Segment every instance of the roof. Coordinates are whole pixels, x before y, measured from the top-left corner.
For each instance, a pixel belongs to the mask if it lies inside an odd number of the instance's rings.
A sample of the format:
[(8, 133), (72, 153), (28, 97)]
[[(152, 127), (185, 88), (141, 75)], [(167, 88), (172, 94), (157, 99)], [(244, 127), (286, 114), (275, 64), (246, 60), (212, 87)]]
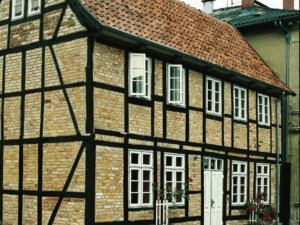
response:
[(234, 27), (202, 12), (178, 0), (72, 0), (80, 2), (93, 18), (97, 19), (100, 24), (105, 27), (118, 32), (124, 33), (129, 36), (145, 40), (156, 45), (165, 47), (214, 65), (243, 75), (284, 90), (289, 93), (293, 93), (289, 88), (285, 86), (259, 56)]
[(239, 6), (225, 8), (219, 9), (214, 11), (211, 15), (217, 18), (229, 23), (238, 28), (243, 27), (259, 24), (267, 23), (272, 22), (278, 20), (286, 20), (298, 18), (299, 19), (300, 14), (300, 10), (288, 10), (269, 8), (265, 6), (258, 5), (254, 5), (254, 7), (248, 10), (244, 10)]

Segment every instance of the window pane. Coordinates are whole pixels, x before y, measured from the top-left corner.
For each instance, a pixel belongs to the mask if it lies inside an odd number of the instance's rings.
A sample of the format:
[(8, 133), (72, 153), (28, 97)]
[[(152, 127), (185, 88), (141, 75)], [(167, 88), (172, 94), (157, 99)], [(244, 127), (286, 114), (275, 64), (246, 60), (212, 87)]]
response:
[(211, 169), (215, 169), (215, 160), (211, 160)]
[(172, 158), (174, 157), (168, 156), (166, 158), (166, 166), (172, 166)]
[(208, 103), (208, 111), (212, 111), (212, 102), (210, 100)]
[(268, 178), (264, 178), (264, 185), (268, 185)]
[(239, 101), (236, 97), (235, 102), (235, 107), (239, 107)]
[(240, 169), (241, 167), (240, 171), (241, 169), (241, 172), (245, 172), (245, 165), (243, 164), (242, 163)]
[(19, 16), (22, 15), (22, 5), (16, 5), (15, 8), (15, 16)]
[(239, 92), (237, 88), (235, 88), (235, 97), (238, 98), (239, 96)]
[(218, 92), (219, 92), (219, 82), (216, 82), (215, 85), (215, 91)]
[(131, 170), (131, 180), (138, 180), (138, 176), (139, 172), (138, 170)]
[(237, 193), (237, 186), (233, 186), (233, 193)]
[(207, 95), (208, 100), (212, 100), (212, 91), (208, 91), (208, 97)]
[(176, 179), (177, 183), (178, 181), (182, 181), (182, 172), (176, 172)]
[(238, 182), (237, 181), (238, 178), (236, 176), (234, 177), (233, 178), (233, 185), (237, 185)]
[(167, 172), (166, 175), (166, 180), (168, 181), (172, 181), (172, 172)]
[(143, 154), (143, 164), (146, 165), (150, 165), (150, 155), (146, 154)]
[(243, 185), (245, 184), (245, 177), (240, 177), (240, 184)]
[(222, 161), (221, 160), (217, 160), (217, 168), (218, 170), (222, 169)]
[(257, 179), (258, 185), (261, 185), (261, 178), (259, 178)]
[(150, 181), (150, 171), (143, 171), (143, 180), (146, 181)]
[(264, 166), (264, 174), (268, 174), (268, 166)]
[(22, 0), (16, 0), (16, 5), (22, 4)]
[[(264, 186), (264, 193), (267, 194), (268, 194), (268, 186)], [(268, 197), (267, 199), (267, 195), (265, 201), (267, 201)]]
[(204, 166), (204, 169), (208, 169), (209, 167), (209, 160), (208, 159), (204, 159), (204, 164), (203, 162)]
[(238, 172), (238, 164), (233, 164), (233, 172)]
[(261, 166), (256, 167), (258, 168), (258, 174), (261, 174), (262, 171), (261, 168), (262, 170)]
[(233, 195), (233, 202), (235, 203), (239, 202), (237, 200), (237, 195)]
[(260, 106), (262, 103), (262, 96), (260, 96), (258, 98)]
[(208, 86), (208, 90), (212, 90), (212, 81), (210, 80), (207, 81)]
[(135, 153), (132, 153), (131, 156), (131, 164), (139, 164), (139, 154)]
[(245, 91), (243, 90), (241, 90), (241, 99), (245, 100), (243, 99), (245, 99)]
[(219, 99), (219, 95), (220, 97), (219, 93), (215, 93), (215, 100), (216, 102), (220, 102)]
[(235, 116), (238, 117), (239, 117), (239, 109), (237, 108), (235, 108)]
[(182, 167), (182, 158), (180, 157), (176, 157), (176, 167)]
[(171, 67), (171, 72), (170, 77), (180, 77), (180, 68), (178, 67)]
[(215, 112), (218, 113), (219, 113), (219, 103), (216, 103), (215, 106)]
[(144, 204), (150, 203), (150, 194), (148, 193), (144, 193), (143, 196), (143, 203), (146, 203)]
[(149, 192), (150, 190), (150, 182), (143, 182), (143, 192)]
[(39, 0), (32, 0), (32, 6), (31, 11), (38, 11)]
[(133, 204), (137, 204), (138, 202), (138, 194), (136, 193), (132, 193), (131, 196), (131, 203)]
[(241, 186), (240, 189), (240, 193), (245, 193), (245, 186)]
[(245, 200), (245, 195), (243, 194), (241, 195), (240, 196), (240, 201), (242, 204)]
[(138, 182), (131, 182), (131, 192), (138, 192)]

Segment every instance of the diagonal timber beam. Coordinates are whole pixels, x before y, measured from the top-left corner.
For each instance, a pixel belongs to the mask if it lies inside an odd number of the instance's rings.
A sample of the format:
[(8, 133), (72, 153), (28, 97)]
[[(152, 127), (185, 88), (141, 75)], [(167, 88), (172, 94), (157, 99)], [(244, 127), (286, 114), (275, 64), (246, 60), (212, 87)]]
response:
[(85, 147), (85, 141), (83, 141), (78, 153), (75, 160), (73, 165), (69, 174), (66, 182), (61, 193), (59, 198), (53, 211), (49, 220), (48, 225), (52, 225), (63, 199), (66, 194), (68, 188), (71, 182), (76, 169), (79, 162), (82, 154)]
[(66, 100), (71, 116), (74, 126), (77, 135), (80, 135), (80, 133), (76, 119), (72, 106), (70, 102), (70, 100), (66, 91), (66, 88), (64, 86), (64, 82), (62, 76), (62, 74), (60, 70), (56, 56), (54, 51), (53, 46), (49, 46), (49, 48), (51, 52), (52, 58), (53, 58), (60, 82), (60, 83), (63, 88), (62, 88), (64, 96)]

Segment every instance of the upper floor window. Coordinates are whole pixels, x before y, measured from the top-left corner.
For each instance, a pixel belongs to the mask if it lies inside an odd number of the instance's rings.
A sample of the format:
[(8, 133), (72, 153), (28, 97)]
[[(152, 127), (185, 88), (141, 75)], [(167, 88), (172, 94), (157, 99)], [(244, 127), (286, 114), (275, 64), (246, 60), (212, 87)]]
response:
[(258, 94), (258, 123), (264, 125), (269, 125), (270, 123), (270, 108), (269, 110), (270, 105), (269, 101), (269, 96), (261, 94)]
[(165, 180), (164, 184), (166, 192), (165, 191), (166, 198), (167, 198), (169, 202), (171, 202), (175, 204), (184, 204), (184, 200), (183, 196), (176, 196), (172, 195), (172, 192), (180, 191), (184, 190), (184, 179), (185, 175), (184, 164), (184, 155), (176, 154), (166, 154), (164, 159), (165, 171)]
[(257, 164), (256, 167), (256, 194), (257, 196), (259, 192), (265, 196), (264, 201), (264, 203), (269, 203), (270, 193), (270, 171), (269, 164)]
[(246, 101), (247, 96), (246, 89), (236, 86), (234, 86), (234, 118), (240, 120), (246, 120), (246, 114), (247, 110)]
[(168, 104), (172, 104), (176, 105), (185, 106), (185, 71), (182, 66), (183, 65), (175, 64), (168, 64), (167, 67), (167, 100)]
[(135, 53), (130, 53), (129, 70), (129, 92), (130, 96), (136, 96), (145, 98), (150, 99), (151, 97), (151, 59), (147, 57), (146, 56), (145, 54)]
[(32, 15), (36, 14), (40, 12), (40, 0), (29, 0), (28, 11), (28, 15)]
[(243, 205), (246, 203), (247, 183), (247, 163), (245, 162), (232, 161), (232, 204), (235, 205)]
[(153, 193), (152, 189), (153, 177), (153, 153), (148, 151), (130, 150), (129, 155), (129, 207), (141, 207), (143, 206), (148, 207), (152, 206), (153, 202)]
[(207, 77), (206, 82), (206, 112), (210, 114), (221, 115), (221, 107), (222, 103), (221, 98), (222, 89), (221, 86), (221, 81), (210, 77)]
[(23, 17), (24, 15), (24, 0), (12, 0), (12, 18), (14, 19), (18, 19)]
[[(19, 19), (24, 17), (24, 4), (25, 6), (24, 0), (12, 0), (12, 16), (13, 20)], [(28, 3), (28, 16), (34, 15), (40, 13), (40, 9), (41, 1), (39, 0), (29, 0)]]

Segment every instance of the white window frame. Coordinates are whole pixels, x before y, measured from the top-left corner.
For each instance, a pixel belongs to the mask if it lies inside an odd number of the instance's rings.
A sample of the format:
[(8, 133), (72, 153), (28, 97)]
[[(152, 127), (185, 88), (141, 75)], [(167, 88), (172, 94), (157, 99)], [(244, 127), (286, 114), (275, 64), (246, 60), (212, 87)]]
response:
[[(222, 84), (221, 80), (213, 78), (214, 77), (207, 76), (206, 79), (206, 113), (218, 116), (221, 116), (222, 114)], [(208, 88), (208, 82), (211, 81), (212, 83), (212, 88), (210, 91)], [(208, 92), (211, 91), (212, 93), (211, 97), (212, 97), (211, 101), (208, 97)], [(217, 82), (219, 85), (219, 90), (218, 93), (215, 89)], [(211, 107), (212, 107), (210, 111), (208, 108), (208, 103), (210, 102), (212, 103)], [(216, 96), (217, 92), (219, 95), (219, 100), (220, 101), (216, 102)], [(216, 110), (216, 103), (218, 103), (218, 113)]]
[(28, 16), (30, 16), (35, 15), (40, 13), (41, 5), (41, 0), (38, 0), (38, 10), (36, 11), (31, 11), (32, 5), (32, 1), (34, 0), (29, 0), (28, 3)]
[[(184, 190), (185, 188), (185, 156), (181, 154), (167, 153), (164, 156), (164, 195), (166, 199), (167, 191), (166, 193), (167, 187), (167, 172), (171, 172), (172, 174), (172, 186), (173, 194), (175, 190), (176, 192), (176, 184), (179, 182), (177, 181), (176, 180), (176, 172), (180, 172), (182, 173), (181, 186), (181, 190)], [(183, 195), (180, 202), (176, 202), (176, 200), (174, 196), (172, 196), (172, 202), (169, 202), (170, 205), (184, 205), (185, 203)], [(176, 160), (177, 158), (181, 158), (182, 165), (179, 167), (176, 166)], [(172, 165), (170, 166), (167, 165), (167, 157), (171, 157), (172, 159)]]
[[(246, 203), (247, 197), (247, 162), (236, 161), (232, 161), (231, 181), (231, 190), (232, 188), (231, 195), (231, 201), (232, 205), (236, 206), (243, 205)], [(237, 194), (234, 193), (234, 177), (238, 178), (237, 179)], [(244, 178), (245, 181), (244, 186), (244, 192), (242, 194), (241, 190), (241, 178)], [(235, 194), (237, 197), (237, 202), (235, 202), (233, 201), (234, 197)], [(243, 194), (244, 196), (244, 201), (241, 201), (241, 195)], [(237, 171), (234, 171), (234, 165), (237, 165)], [(242, 164), (244, 166), (245, 170), (243, 171), (241, 171)]]
[[(128, 173), (129, 174), (128, 178), (128, 193), (129, 207), (131, 208), (152, 207), (153, 205), (153, 192), (152, 188), (153, 178), (153, 152), (151, 151), (135, 150), (129, 150)], [(138, 203), (132, 203), (131, 199), (132, 195), (131, 197), (132, 192), (131, 187), (132, 180), (131, 173), (132, 170), (136, 170), (139, 171), (138, 180)], [(149, 171), (150, 173), (149, 189), (150, 201), (149, 203), (143, 203), (143, 194), (146, 192), (143, 192), (143, 184), (144, 186), (143, 173), (145, 171)], [(131, 155), (134, 154), (138, 154), (139, 160), (138, 164), (135, 164), (131, 162)], [(142, 161), (144, 155), (149, 155), (150, 157), (150, 163), (149, 165), (145, 164), (144, 165)]]
[[(246, 121), (247, 119), (247, 90), (244, 88), (234, 85), (233, 94), (233, 103), (234, 107), (233, 109), (234, 119), (239, 120)], [(242, 92), (244, 92), (244, 99), (242, 99)], [(242, 101), (244, 101), (244, 107), (242, 107)], [(244, 117), (242, 117), (242, 111), (244, 111)], [(238, 115), (236, 115), (236, 108), (238, 111)], [(238, 93), (238, 96), (236, 96), (236, 89)], [(236, 103), (237, 100), (237, 105)]]
[(15, 20), (20, 19), (24, 17), (24, 7), (25, 3), (24, 0), (20, 0), (23, 2), (21, 3), (22, 5), (21, 15), (17, 16), (15, 16), (15, 10), (16, 4), (16, 0), (12, 0), (12, 20)]
[[(129, 95), (131, 96), (144, 98), (150, 100), (151, 98), (151, 84), (152, 66), (152, 62), (151, 58), (145, 56), (147, 55), (143, 53), (129, 53)], [(134, 69), (140, 70), (142, 77), (141, 84), (142, 82), (142, 91), (139, 93), (134, 93), (133, 88), (133, 79)], [(139, 68), (133, 68), (134, 65), (133, 60), (135, 60), (135, 58), (140, 58), (140, 59), (143, 63), (141, 64)], [(148, 68), (147, 70), (147, 66), (148, 64)]]
[[(256, 165), (256, 189), (255, 187), (256, 193), (256, 197), (258, 193), (259, 192), (263, 193), (264, 187), (268, 187), (267, 188), (266, 196), (263, 202), (266, 204), (269, 204), (270, 196), (270, 164), (258, 163)], [(258, 185), (258, 180), (261, 179), (261, 185)], [(265, 186), (264, 181), (266, 179), (267, 179), (267, 183)], [(259, 174), (258, 168), (261, 167), (261, 170)], [(263, 188), (259, 188), (259, 186), (261, 187)], [(266, 170), (267, 172), (264, 171)]]
[[(260, 94), (258, 94), (257, 97), (257, 102), (258, 124), (262, 125), (266, 125), (269, 126), (270, 124), (270, 97), (266, 95)], [(262, 102), (260, 102), (260, 99), (262, 99)], [(260, 120), (260, 116), (262, 116), (261, 118)], [(267, 117), (267, 122), (266, 120)]]
[[(185, 79), (186, 75), (185, 70), (181, 64), (167, 64), (167, 103), (170, 104), (178, 106), (182, 106), (185, 107), (186, 96), (186, 84)], [(179, 89), (173, 89), (179, 91), (179, 100), (171, 100), (171, 91), (172, 91), (170, 87), (171, 87), (171, 69), (172, 67), (176, 67), (179, 68)]]

